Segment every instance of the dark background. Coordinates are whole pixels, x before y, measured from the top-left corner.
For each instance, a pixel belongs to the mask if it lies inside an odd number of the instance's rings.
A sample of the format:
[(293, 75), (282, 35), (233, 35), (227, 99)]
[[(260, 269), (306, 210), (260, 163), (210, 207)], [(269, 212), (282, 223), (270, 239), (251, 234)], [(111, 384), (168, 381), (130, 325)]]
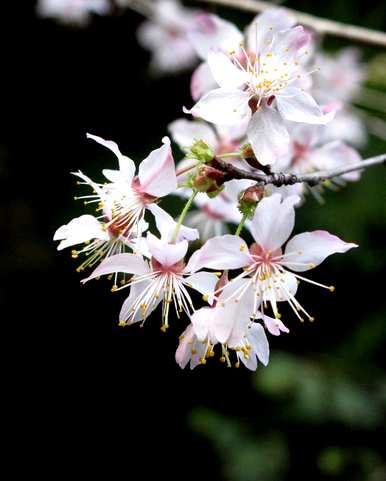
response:
[[(286, 318), (291, 334), (271, 339), (271, 364), (253, 374), (243, 369), (227, 369), (215, 361), (193, 371), (181, 371), (174, 361), (177, 338), (184, 327), (176, 321), (166, 335), (160, 332), (157, 314), (143, 328), (118, 329), (116, 320), (125, 293), (110, 294), (108, 281), (81, 286), (68, 250), (57, 254), (52, 237), (56, 228), (82, 213), (83, 206), (72, 199), (79, 191), (70, 172), (79, 169), (98, 179), (102, 168), (115, 166), (115, 160), (101, 147), (85, 140), (86, 131), (117, 142), (125, 154), (139, 160), (159, 144), (169, 122), (182, 115), (181, 105), (190, 105), (189, 74), (155, 79), (148, 74), (148, 54), (138, 46), (134, 33), (142, 18), (131, 11), (117, 17), (95, 18), (87, 30), (65, 27), (34, 17), (34, 2), (9, 2), (15, 10), (2, 13), (2, 47), (0, 159), (1, 199), (1, 275), (3, 383), (6, 459), (10, 461), (12, 479), (19, 478), (20, 469), (44, 479), (100, 476), (104, 479), (160, 479), (258, 481), (309, 479), (386, 481), (386, 461), (384, 453), (386, 398), (385, 353), (386, 328), (385, 317), (385, 172), (381, 166), (365, 173), (361, 182), (336, 193), (327, 193), (325, 207), (310, 199), (298, 213), (296, 232), (324, 228), (349, 241), (358, 241), (360, 248), (343, 256), (336, 255), (314, 272), (313, 279), (338, 287), (333, 295), (312, 286), (302, 286), (299, 299), (315, 314), (316, 323), (301, 325), (289, 312)], [(344, 21), (384, 30), (386, 25), (386, 10), (383, 2), (332, 0), (321, 2), (288, 2), (289, 6)], [(372, 138), (364, 155), (386, 152), (386, 144)], [(219, 9), (216, 11), (244, 25), (253, 17)], [(383, 50), (366, 47), (364, 57), (372, 60)], [(330, 41), (328, 47), (346, 46), (348, 42)]]

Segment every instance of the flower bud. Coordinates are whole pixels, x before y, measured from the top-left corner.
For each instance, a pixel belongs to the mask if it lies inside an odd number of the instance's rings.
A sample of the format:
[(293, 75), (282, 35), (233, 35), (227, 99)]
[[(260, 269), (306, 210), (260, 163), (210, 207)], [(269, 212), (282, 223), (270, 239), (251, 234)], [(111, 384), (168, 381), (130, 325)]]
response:
[(259, 185), (254, 185), (245, 190), (241, 195), (239, 201), (239, 209), (241, 213), (249, 218), (253, 216), (255, 210), (258, 202), (264, 197), (265, 191), (264, 187)]
[(199, 170), (198, 174), (194, 180), (194, 188), (200, 192), (204, 192), (207, 193), (209, 197), (214, 197), (223, 190), (223, 184), (226, 179), (226, 174), (220, 170), (210, 166), (204, 164)]
[(201, 162), (204, 163), (210, 162), (214, 157), (214, 153), (213, 149), (209, 146), (209, 144), (202, 140), (197, 140), (199, 141), (194, 142), (191, 148), (190, 149), (191, 155), (190, 153), (189, 157), (196, 159)]

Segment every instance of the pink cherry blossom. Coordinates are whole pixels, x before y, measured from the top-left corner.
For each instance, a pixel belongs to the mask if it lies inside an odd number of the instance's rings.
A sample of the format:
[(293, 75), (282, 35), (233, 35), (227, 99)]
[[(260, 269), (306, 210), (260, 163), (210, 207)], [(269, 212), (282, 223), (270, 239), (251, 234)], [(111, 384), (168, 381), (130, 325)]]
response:
[[(280, 193), (263, 199), (258, 205), (251, 223), (251, 232), (255, 242), (248, 248), (247, 244), (238, 236), (228, 235), (212, 238), (199, 250), (195, 252), (190, 260), (190, 264), (197, 269), (204, 267), (215, 269), (236, 269), (243, 268), (243, 272), (228, 284), (230, 285), (237, 280), (243, 279), (247, 281), (236, 291), (226, 298), (239, 300), (252, 291), (254, 299), (253, 308), (250, 313), (253, 318), (257, 318), (257, 309), (261, 305), (263, 314), (266, 307), (270, 305), (276, 319), (280, 317), (277, 302), (287, 301), (299, 319), (303, 320), (301, 313), (305, 314), (309, 319), (314, 320), (301, 305), (295, 297), (299, 281), (305, 281), (333, 291), (334, 287), (323, 285), (304, 277), (297, 273), (309, 270), (320, 264), (325, 258), (334, 253), (343, 253), (358, 245), (351, 243), (347, 243), (325, 231), (320, 230), (296, 235), (288, 242), (283, 254), (282, 246), (287, 240), (293, 230), (295, 218), (294, 205), (299, 202), (299, 196), (292, 196), (282, 200)], [(222, 289), (226, 292), (227, 286)]]
[(184, 259), (189, 245), (186, 240), (172, 244), (159, 239), (148, 232), (147, 237), (148, 248), (151, 255), (151, 261), (144, 260), (142, 256), (131, 254), (122, 254), (111, 257), (103, 261), (83, 283), (102, 275), (108, 275), (116, 272), (133, 275), (130, 281), (125, 285), (113, 290), (119, 290), (130, 286), (130, 294), (122, 306), (119, 318), (120, 325), (130, 324), (145, 320), (156, 308), (162, 301), (162, 329), (166, 330), (169, 325), (169, 318), (170, 304), (174, 305), (178, 318), (183, 311), (189, 315), (195, 310), (187, 287), (194, 289), (203, 294), (205, 298), (212, 299), (214, 288), (218, 280), (216, 274), (205, 272), (198, 272), (190, 267), (190, 263), (185, 264)]

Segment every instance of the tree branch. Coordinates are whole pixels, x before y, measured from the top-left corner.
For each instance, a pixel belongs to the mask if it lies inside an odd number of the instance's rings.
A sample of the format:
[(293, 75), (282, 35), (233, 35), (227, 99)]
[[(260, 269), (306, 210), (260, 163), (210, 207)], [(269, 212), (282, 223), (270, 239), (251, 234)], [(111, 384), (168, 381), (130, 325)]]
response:
[[(312, 29), (321, 34), (326, 34), (358, 41), (359, 42), (372, 44), (386, 47), (386, 33), (356, 26), (349, 25), (331, 20), (325, 19), (284, 7), (281, 7), (294, 16), (299, 23)], [(257, 13), (276, 6), (268, 2), (257, 0), (198, 0), (201, 2), (226, 6), (241, 10)]]
[(245, 171), (236, 167), (229, 163), (217, 158), (215, 160), (213, 166), (223, 171), (226, 175), (226, 180), (237, 179), (245, 179), (254, 180), (261, 185), (266, 185), (271, 184), (279, 187), (285, 185), (291, 185), (304, 182), (312, 186), (316, 185), (326, 180), (346, 174), (350, 172), (357, 171), (375, 165), (382, 164), (386, 164), (386, 154), (382, 154), (347, 166), (333, 169), (300, 175), (296, 175), (291, 173), (279, 173), (263, 174)]

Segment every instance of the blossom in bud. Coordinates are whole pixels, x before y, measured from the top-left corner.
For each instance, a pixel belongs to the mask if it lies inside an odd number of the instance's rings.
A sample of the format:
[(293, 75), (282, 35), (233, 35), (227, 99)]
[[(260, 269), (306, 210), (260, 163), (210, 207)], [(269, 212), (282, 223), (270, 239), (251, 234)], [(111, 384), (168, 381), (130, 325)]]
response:
[[(243, 272), (228, 284), (229, 289), (234, 282), (244, 281), (240, 288), (228, 295), (224, 302), (234, 299), (240, 301), (252, 292), (254, 300), (250, 315), (255, 319), (260, 304), (264, 315), (265, 309), (270, 306), (276, 319), (280, 318), (278, 302), (287, 301), (298, 318), (302, 321), (305, 315), (311, 322), (314, 318), (308, 313), (295, 297), (299, 281), (304, 281), (324, 288), (332, 292), (334, 287), (321, 284), (298, 274), (316, 267), (327, 257), (334, 253), (344, 253), (358, 245), (351, 243), (347, 243), (325, 231), (314, 231), (296, 235), (288, 242), (283, 254), (282, 246), (287, 240), (293, 230), (295, 217), (294, 205), (300, 201), (299, 196), (291, 196), (283, 200), (280, 194), (274, 194), (261, 200), (258, 205), (251, 223), (250, 229), (255, 242), (249, 247), (240, 237), (229, 235), (212, 238), (199, 250), (194, 253), (190, 260), (191, 265), (198, 269), (205, 267), (215, 269), (236, 269), (243, 268)], [(226, 293), (228, 287), (224, 286), (222, 293)]]
[(222, 171), (213, 167), (207, 165), (203, 165), (198, 171), (193, 183), (195, 189), (199, 192), (204, 192), (208, 195), (214, 197), (223, 190), (223, 184), (226, 179), (226, 174)]
[(190, 150), (192, 158), (196, 159), (202, 163), (206, 163), (212, 161), (214, 157), (214, 152), (210, 146), (203, 140), (198, 140), (193, 143)]
[(213, 297), (214, 288), (217, 282), (217, 275), (207, 272), (198, 272), (190, 267), (190, 263), (185, 264), (184, 259), (188, 249), (188, 244), (186, 240), (172, 244), (153, 235), (148, 232), (147, 237), (148, 248), (151, 256), (151, 261), (144, 260), (142, 256), (131, 254), (122, 254), (110, 257), (102, 262), (83, 283), (102, 275), (109, 275), (116, 272), (132, 275), (131, 280), (121, 287), (116, 286), (115, 290), (119, 290), (130, 286), (130, 294), (122, 306), (119, 319), (120, 325), (132, 324), (146, 319), (162, 301), (162, 330), (166, 330), (169, 325), (169, 314), (171, 304), (175, 307), (177, 318), (183, 311), (189, 315), (195, 310), (187, 287), (194, 289), (201, 293), (209, 300)]
[(187, 36), (187, 32), (195, 25), (197, 13), (193, 10), (183, 7), (179, 1), (175, 0), (156, 0), (150, 4), (152, 12), (151, 19), (145, 21), (139, 28), (137, 32), (137, 37), (140, 44), (152, 53), (150, 68), (155, 73), (160, 74), (175, 73), (192, 67), (197, 62), (197, 55)]
[(92, 14), (107, 15), (110, 10), (110, 2), (107, 0), (38, 0), (36, 8), (37, 15), (41, 17), (54, 18), (58, 21), (64, 23), (82, 26), (87, 25), (91, 19)]
[(254, 47), (251, 53), (241, 47), (242, 57), (236, 52), (227, 52), (212, 50), (208, 53), (208, 65), (218, 86), (203, 96), (191, 109), (184, 111), (212, 123), (220, 125), (235, 125), (248, 120), (247, 137), (259, 162), (263, 165), (271, 164), (288, 151), (290, 138), (283, 120), (314, 124), (325, 124), (332, 120), (334, 112), (324, 113), (310, 94), (304, 91), (301, 86), (303, 71), (301, 58), (305, 53), (305, 46), (310, 42), (310, 37), (301, 26), (275, 32), (262, 38), (259, 33), (260, 23), (256, 28)]

